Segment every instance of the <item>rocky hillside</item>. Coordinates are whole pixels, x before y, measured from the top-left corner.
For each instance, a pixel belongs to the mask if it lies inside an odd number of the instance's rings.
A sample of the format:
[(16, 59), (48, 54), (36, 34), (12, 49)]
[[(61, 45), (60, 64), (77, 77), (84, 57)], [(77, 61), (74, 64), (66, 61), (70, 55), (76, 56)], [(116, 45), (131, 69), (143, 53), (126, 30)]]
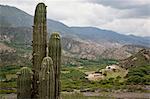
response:
[(120, 62), (120, 66), (127, 69), (135, 67), (143, 66), (148, 65), (150, 65), (150, 50), (146, 49), (143, 49), (141, 50), (135, 54), (134, 54), (128, 58), (123, 60)]
[(8, 52), (12, 52), (12, 53), (17, 51), (13, 48), (8, 46), (3, 43), (0, 43), (0, 53)]
[(113, 58), (118, 60), (122, 60), (127, 58), (131, 56), (144, 48), (146, 49), (150, 49), (147, 47), (136, 45), (124, 45), (116, 48), (112, 48), (112, 47), (104, 51), (101, 55), (103, 58), (109, 58), (113, 59)]

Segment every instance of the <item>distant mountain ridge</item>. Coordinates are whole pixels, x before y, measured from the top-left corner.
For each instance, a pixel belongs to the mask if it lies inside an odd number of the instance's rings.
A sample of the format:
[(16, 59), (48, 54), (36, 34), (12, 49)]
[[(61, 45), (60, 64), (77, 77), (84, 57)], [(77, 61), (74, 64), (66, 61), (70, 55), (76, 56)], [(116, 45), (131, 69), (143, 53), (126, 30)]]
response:
[[(54, 32), (56, 31), (61, 33), (63, 46), (64, 52), (65, 54), (73, 57), (84, 58), (95, 59), (95, 58), (100, 56), (106, 58), (113, 58), (120, 59), (125, 58), (131, 54), (133, 53), (127, 52), (129, 47), (123, 47), (126, 45), (140, 45), (138, 46), (133, 46), (134, 48), (138, 48), (140, 49), (149, 47), (150, 49), (150, 38), (148, 37), (140, 37), (132, 35), (125, 35), (109, 30), (103, 30), (98, 28), (92, 27), (70, 27), (60, 22), (49, 19), (47, 20), (48, 28), (48, 33)], [(6, 36), (12, 41), (14, 41), (18, 43), (23, 43), (27, 42), (31, 44), (32, 38), (32, 32), (33, 16), (32, 16), (25, 12), (15, 7), (0, 5), (0, 38)], [(115, 54), (116, 52), (120, 52), (119, 54)], [(122, 54), (125, 53), (127, 54)], [(118, 57), (121, 56), (123, 57)]]
[(71, 27), (71, 30), (76, 34), (84, 39), (88, 39), (87, 38), (91, 40), (99, 43), (104, 41), (115, 42), (124, 44), (128, 44), (141, 45), (149, 46), (150, 44), (150, 39), (148, 38), (140, 37), (136, 36), (126, 35), (120, 34), (110, 30), (104, 30), (93, 27)]
[[(15, 7), (0, 5), (0, 27), (27, 27), (31, 28), (33, 24), (33, 16), (32, 16), (25, 12)], [(58, 31), (64, 34), (65, 33), (69, 33), (71, 32), (69, 28), (69, 27), (64, 24), (60, 22), (49, 19), (47, 20), (48, 28), (49, 32)]]

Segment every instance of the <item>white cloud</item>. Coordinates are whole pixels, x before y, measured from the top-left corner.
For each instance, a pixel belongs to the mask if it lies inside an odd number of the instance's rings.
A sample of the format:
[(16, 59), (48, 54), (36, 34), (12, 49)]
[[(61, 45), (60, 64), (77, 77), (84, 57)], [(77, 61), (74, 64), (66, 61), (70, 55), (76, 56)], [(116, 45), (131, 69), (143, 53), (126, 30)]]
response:
[[(97, 0), (87, 0), (89, 1), (94, 1), (91, 3), (86, 0), (1, 0), (0, 3), (1, 4), (14, 6), (32, 15), (34, 15), (35, 6), (39, 3), (37, 2), (43, 2), (48, 6), (47, 9), (48, 18), (62, 22), (70, 26), (96, 26), (96, 27), (108, 29), (116, 31), (122, 33), (127, 34), (131, 33), (135, 35), (146, 36), (150, 36), (150, 28), (147, 27), (150, 26), (150, 12), (148, 8), (149, 8), (150, 4), (150, 0), (111, 0), (113, 1), (107, 0)], [(104, 2), (93, 3), (95, 1), (102, 1)], [(123, 7), (124, 8), (119, 8), (119, 7)], [(118, 3), (115, 2), (117, 1)]]
[(102, 5), (109, 6), (115, 8), (122, 9), (126, 9), (138, 7), (145, 5), (149, 5), (150, 4), (150, 0), (83, 0), (87, 2), (96, 3)]
[[(63, 4), (64, 5), (55, 4), (53, 4), (49, 5), (48, 10), (49, 13), (48, 14), (49, 18), (56, 19), (54, 20), (59, 20), (70, 26), (79, 25), (80, 27), (80, 25), (84, 26), (89, 25), (87, 26), (92, 25), (94, 25), (105, 24), (105, 23), (113, 20), (116, 16), (117, 15), (117, 10), (109, 8), (110, 7), (106, 7), (99, 5), (95, 4), (85, 3), (84, 4), (80, 2), (76, 2), (72, 3), (68, 3), (67, 6)], [(53, 9), (58, 6), (59, 5), (59, 9)], [(112, 14), (115, 13), (116, 13), (116, 14)]]
[(114, 20), (114, 21), (104, 25), (100, 26), (101, 27), (106, 28), (104, 29), (109, 29), (120, 32), (120, 33), (135, 34), (141, 36), (150, 36), (150, 28), (149, 30), (150, 23), (150, 19), (118, 19)]

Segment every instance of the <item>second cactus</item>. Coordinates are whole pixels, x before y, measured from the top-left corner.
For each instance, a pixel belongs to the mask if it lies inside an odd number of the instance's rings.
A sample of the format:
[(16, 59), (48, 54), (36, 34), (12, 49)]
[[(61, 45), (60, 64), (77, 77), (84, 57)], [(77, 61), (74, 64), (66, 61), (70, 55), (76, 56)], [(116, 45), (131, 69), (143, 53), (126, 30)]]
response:
[(54, 69), (55, 73), (55, 99), (60, 99), (60, 75), (61, 61), (61, 44), (60, 37), (59, 33), (55, 32), (53, 34), (52, 32), (49, 42), (49, 56), (52, 58), (53, 62)]

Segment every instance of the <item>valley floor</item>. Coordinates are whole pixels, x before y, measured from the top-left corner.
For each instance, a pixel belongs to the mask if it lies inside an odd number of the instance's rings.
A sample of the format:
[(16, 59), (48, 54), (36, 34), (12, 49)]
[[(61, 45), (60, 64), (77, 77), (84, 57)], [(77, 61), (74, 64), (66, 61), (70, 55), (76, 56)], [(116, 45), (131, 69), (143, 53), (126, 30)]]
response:
[[(75, 93), (67, 92), (63, 92), (62, 95), (62, 99), (149, 99), (150, 95), (149, 93), (145, 93), (131, 92), (126, 92), (124, 93), (125, 92), (115, 93), (108, 93), (110, 92), (106, 93), (99, 93), (85, 92), (81, 94), (82, 93)], [(0, 94), (0, 99), (17, 99), (17, 98), (16, 94), (2, 94), (1, 96)]]

